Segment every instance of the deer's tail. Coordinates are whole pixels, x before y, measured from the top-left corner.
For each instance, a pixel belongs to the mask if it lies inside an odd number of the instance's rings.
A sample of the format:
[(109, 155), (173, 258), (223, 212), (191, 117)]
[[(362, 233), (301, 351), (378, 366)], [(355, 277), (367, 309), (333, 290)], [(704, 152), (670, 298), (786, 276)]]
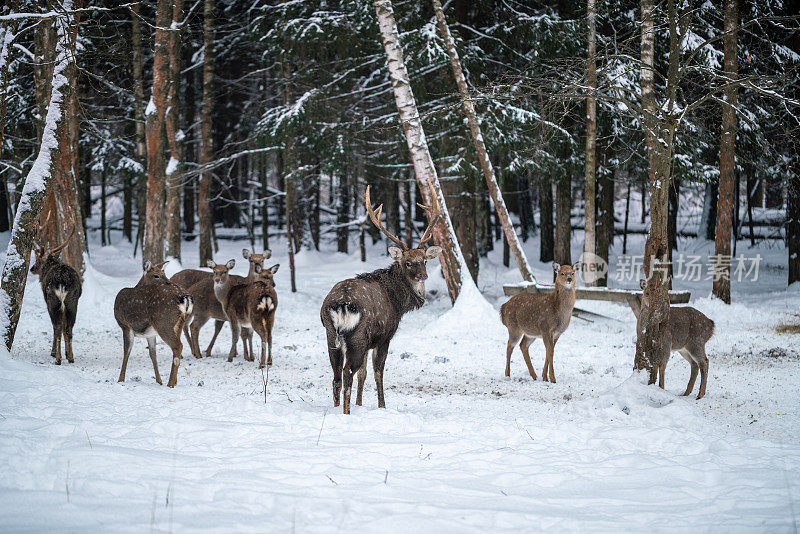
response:
[(336, 344), (337, 348), (341, 348), (344, 344), (344, 335), (357, 327), (362, 317), (362, 313), (356, 304), (349, 302), (340, 302), (332, 305), (328, 310), (336, 335)]
[(182, 295), (177, 298), (178, 306), (179, 310), (184, 320), (188, 319), (191, 315), (193, 310), (194, 300), (192, 296), (188, 295)]

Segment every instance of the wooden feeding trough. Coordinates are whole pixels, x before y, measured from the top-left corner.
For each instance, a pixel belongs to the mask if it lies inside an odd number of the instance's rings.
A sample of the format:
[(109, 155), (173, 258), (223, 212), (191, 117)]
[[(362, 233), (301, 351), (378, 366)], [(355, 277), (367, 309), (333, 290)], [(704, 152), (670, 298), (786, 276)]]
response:
[[(643, 290), (614, 289), (603, 287), (578, 287), (575, 291), (577, 300), (584, 300), (607, 301), (623, 303), (627, 303), (635, 313), (639, 311)], [(510, 296), (522, 293), (547, 294), (553, 293), (555, 286), (531, 282), (522, 282), (518, 283), (503, 285), (505, 295)], [(690, 302), (690, 291), (669, 291), (670, 304), (684, 304)], [(577, 308), (573, 309), (573, 316), (584, 318), (588, 316), (601, 317), (605, 316)]]

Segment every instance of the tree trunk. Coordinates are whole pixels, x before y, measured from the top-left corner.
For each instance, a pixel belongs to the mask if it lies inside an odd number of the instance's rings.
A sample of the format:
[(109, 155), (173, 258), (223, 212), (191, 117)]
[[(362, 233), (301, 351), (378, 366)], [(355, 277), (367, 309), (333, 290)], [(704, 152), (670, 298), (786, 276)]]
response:
[(259, 168), (261, 188), (261, 195), (262, 199), (261, 204), (262, 234), (262, 246), (264, 251), (270, 250), (269, 245), (269, 197), (268, 182), (267, 155), (263, 153), (259, 158), (260, 163)]
[(101, 178), (101, 205), (100, 209), (101, 217), (101, 246), (105, 246), (108, 244), (106, 238), (107, 227), (106, 220), (106, 176), (105, 169), (100, 170)]
[[(61, 259), (81, 273), (83, 272), (84, 238), (84, 227), (80, 209), (78, 150), (78, 110), (75, 56), (78, 18), (72, 21), (75, 26), (69, 28), (65, 43), (71, 58), (64, 72), (68, 82), (62, 90), (63, 96), (62, 112), (66, 122), (66, 128), (59, 131), (58, 141), (59, 145), (58, 155), (51, 170), (51, 179), (48, 185), (44, 208), (45, 212), (50, 216), (50, 223), (39, 232), (38, 241), (55, 246), (69, 239), (69, 243), (61, 255)], [(39, 28), (42, 34), (40, 44), (47, 47), (39, 55), (48, 62), (38, 73), (45, 76), (37, 84), (40, 88), (38, 105), (42, 117), (46, 116), (46, 109), (51, 98), (53, 66), (58, 52), (56, 45), (57, 30), (49, 20)], [(53, 5), (42, 2), (44, 9), (53, 9)], [(73, 3), (74, 8), (79, 9), (82, 5)]]
[(146, 122), (147, 164), (148, 177), (147, 182), (145, 240), (142, 259), (157, 263), (164, 261), (165, 228), (165, 197), (164, 137), (169, 73), (168, 47), (171, 0), (159, 0), (157, 5), (154, 43), (153, 78), (151, 98), (145, 113)]
[(406, 245), (410, 247), (412, 246), (413, 223), (412, 216), (412, 209), (411, 194), (412, 182), (405, 178), (402, 183), (403, 185), (403, 200), (405, 209), (404, 210), (404, 219), (405, 241)]
[[(188, 74), (185, 85), (185, 105), (183, 116), (184, 132), (191, 132), (190, 136), (183, 145), (183, 153), (184, 161), (198, 163), (198, 137), (194, 125), (199, 124), (201, 120), (196, 103), (196, 82), (198, 78), (193, 74)], [(193, 176), (189, 178), (184, 177), (183, 205), (183, 221), (187, 242), (195, 239), (195, 201), (197, 177)], [(187, 45), (184, 49), (184, 63), (191, 63), (191, 49)]]
[(509, 246), (514, 256), (523, 279), (527, 281), (535, 281), (531, 268), (517, 237), (509, 216), (506, 206), (499, 189), (493, 167), (486, 148), (481, 130), (469, 92), (455, 45), (444, 15), (440, 0), (432, 0), (440, 31), (445, 42), (461, 102), (464, 109), (474, 146), (479, 159), (486, 183)]
[(472, 280), (466, 281), (463, 275), (468, 269), (458, 243), (442, 193), (437, 173), (430, 154), (404, 61), (391, 0), (374, 0), (377, 17), (387, 59), (387, 64), (400, 119), (414, 166), (415, 175), (426, 204), (430, 210), (430, 216), (442, 219), (433, 227), (433, 233), (436, 243), (442, 247), (443, 251), (440, 257), (443, 273), (451, 299), (454, 303), (464, 283), (472, 284)]
[(72, 0), (63, 0), (59, 7), (65, 11), (65, 16), (54, 18), (55, 36), (52, 44), (54, 52), (53, 70), (49, 87), (49, 100), (42, 125), (41, 143), (35, 160), (26, 178), (10, 235), (0, 287), (5, 294), (0, 301), (3, 310), (0, 327), (7, 349), (11, 351), (19, 319), (27, 278), (31, 250), (34, 243), (36, 224), (42, 210), (46, 194), (56, 170), (64, 161), (60, 152), (67, 145), (61, 141), (69, 136), (69, 119), (64, 90), (68, 90), (68, 70), (74, 55), (69, 52), (75, 45), (71, 41), (77, 34), (78, 21), (75, 15), (69, 13), (73, 8)]
[(787, 201), (787, 222), (788, 268), (788, 284), (790, 285), (796, 282), (800, 282), (800, 176), (796, 172), (791, 180), (787, 189), (788, 196)]
[(460, 176), (442, 180), (442, 190), (452, 217), (455, 231), (472, 279), (477, 283), (479, 264), (474, 219), (474, 208), (471, 188), (469, 182), (469, 178)]
[(183, 186), (182, 165), (183, 160), (182, 139), (183, 134), (179, 125), (181, 66), (182, 53), (181, 44), (181, 25), (183, 0), (174, 0), (172, 12), (172, 23), (169, 33), (168, 45), (169, 69), (166, 121), (166, 133), (171, 156), (166, 171), (166, 232), (167, 256), (175, 258), (180, 262), (181, 258), (181, 208), (180, 197)]
[(552, 184), (543, 178), (540, 178), (539, 193), (540, 223), (540, 262), (552, 262), (554, 259), (554, 247), (555, 240), (554, 236), (553, 213), (553, 199)]
[[(596, 32), (595, 21), (596, 15), (595, 0), (587, 0), (588, 46), (587, 76), (586, 129), (585, 182), (584, 196), (585, 212), (584, 231), (585, 235), (584, 250), (584, 262), (594, 263), (594, 257), (596, 253), (596, 202), (596, 147), (597, 131), (596, 101), (594, 97), (594, 92), (596, 88), (596, 62), (595, 58), (596, 44)], [(593, 276), (586, 276), (587, 270), (582, 266), (584, 274), (584, 281), (587, 286), (598, 285)]]
[[(713, 295), (729, 305), (731, 301), (730, 288), (731, 238), (735, 173), (735, 144), (737, 124), (736, 111), (738, 92), (738, 85), (732, 84), (724, 92), (724, 102), (722, 112), (722, 130), (720, 152), (720, 175), (719, 194), (717, 206)], [(737, 42), (738, 11), (737, 0), (725, 0), (724, 43), (724, 74), (731, 79), (736, 80), (738, 71)]]
[(623, 234), (623, 247), (622, 254), (627, 256), (627, 244), (628, 228), (630, 208), (631, 185), (629, 181), (627, 185), (626, 203), (624, 223)]
[(349, 241), (349, 226), (346, 224), (350, 222), (350, 213), (351, 209), (350, 202), (350, 186), (348, 178), (349, 172), (346, 170), (340, 177), (339, 181), (337, 215), (337, 252), (348, 253)]
[(755, 240), (752, 207), (753, 202), (752, 202), (756, 187), (756, 180), (753, 179), (752, 172), (749, 172), (746, 177), (747, 197), (747, 211), (749, 231), (749, 236), (751, 244), (751, 247), (755, 247)]
[[(668, 195), (674, 134), (676, 126), (673, 116), (657, 117), (655, 113), (654, 60), (654, 9), (653, 0), (642, 0), (642, 44), (641, 48), (642, 64), (642, 103), (646, 133), (649, 165), (651, 226), (645, 246), (644, 271), (647, 278), (647, 284), (644, 291), (650, 303), (648, 307), (642, 307), (638, 320), (643, 324), (642, 335), (637, 336), (634, 369), (649, 370), (649, 383), (655, 383), (658, 368), (668, 355), (664, 349), (663, 341), (667, 331), (669, 317), (668, 278), (666, 270), (662, 265), (668, 259), (669, 249), (667, 230), (668, 208)], [(675, 0), (668, 0), (669, 48), (669, 65), (666, 83), (666, 101), (662, 109), (672, 110), (675, 104), (680, 54)]]
[(203, 265), (213, 258), (212, 241), (213, 213), (211, 207), (211, 191), (212, 171), (206, 167), (211, 163), (213, 152), (213, 140), (214, 68), (213, 48), (214, 44), (214, 0), (204, 0), (204, 46), (203, 63), (201, 140), (199, 163), (203, 170), (200, 176), (199, 182), (197, 206), (198, 218), (200, 264)]
[(570, 243), (571, 239), (571, 219), (570, 215), (571, 207), (571, 181), (568, 175), (557, 182), (556, 189), (556, 221), (554, 251), (554, 261), (563, 265), (572, 264)]
[(140, 18), (140, 3), (135, 3), (130, 7), (132, 14), (132, 68), (134, 84), (133, 89), (134, 96), (135, 148), (136, 159), (140, 166), (136, 174), (135, 184), (132, 182), (132, 189), (135, 189), (135, 197), (137, 213), (137, 234), (135, 248), (142, 245), (143, 232), (145, 216), (145, 195), (146, 191), (144, 167), (145, 167), (146, 151), (144, 107), (144, 87), (142, 49), (142, 38)]
[[(614, 182), (609, 175), (607, 170), (598, 176), (597, 183), (598, 187), (597, 202), (598, 207), (597, 216), (596, 248), (595, 252), (599, 259), (599, 263), (608, 265), (609, 255), (609, 251), (613, 243), (614, 233)], [(598, 276), (596, 280), (596, 285), (602, 287), (606, 287), (608, 282), (608, 271), (603, 272), (598, 270)]]

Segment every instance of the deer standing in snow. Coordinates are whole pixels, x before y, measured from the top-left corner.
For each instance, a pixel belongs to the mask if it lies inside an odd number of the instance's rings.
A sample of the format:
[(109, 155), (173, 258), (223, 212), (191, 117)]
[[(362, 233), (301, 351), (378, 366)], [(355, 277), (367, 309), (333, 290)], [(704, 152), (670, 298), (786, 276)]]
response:
[[(254, 268), (255, 280), (249, 283), (238, 284), (230, 288), (225, 301), (224, 310), (231, 324), (232, 334), (232, 347), (227, 361), (231, 362), (236, 354), (236, 344), (241, 328), (247, 328), (255, 331), (261, 339), (261, 357), (259, 365), (260, 369), (267, 365), (272, 365), (272, 333), (277, 305), (277, 297), (272, 279), (272, 275), (278, 270), (278, 264), (266, 270), (257, 264)], [(248, 358), (248, 349), (245, 343), (244, 356), (247, 361), (254, 361), (254, 355), (251, 344)], [(267, 349), (270, 354), (267, 361)]]
[(373, 211), (369, 186), (366, 192), (366, 208), (372, 223), (397, 245), (389, 247), (388, 251), (394, 262), (390, 267), (363, 274), (337, 283), (325, 298), (320, 312), (321, 320), (326, 330), (329, 356), (334, 376), (333, 381), (334, 406), (339, 406), (341, 389), (344, 383), (343, 412), (349, 415), (353, 375), (358, 372), (358, 386), (356, 404), (361, 405), (369, 349), (373, 350), (373, 367), (377, 389), (379, 407), (384, 408), (383, 371), (390, 343), (404, 314), (423, 306), (425, 299), (426, 262), (439, 256), (442, 250), (439, 246), (424, 247), (426, 242), (431, 239), (436, 220), (432, 220), (429, 211), (429, 225), (416, 248), (411, 249), (400, 239), (387, 231), (380, 222), (382, 205)]
[(121, 289), (114, 302), (114, 315), (123, 333), (123, 362), (118, 381), (124, 382), (128, 360), (132, 347), (134, 337), (146, 337), (157, 384), (162, 383), (159, 373), (156, 356), (156, 336), (160, 337), (173, 351), (171, 372), (168, 382), (168, 387), (175, 387), (177, 380), (177, 372), (180, 364), (182, 345), (180, 338), (183, 328), (193, 309), (193, 298), (177, 285), (168, 280), (162, 269), (167, 262), (153, 265), (148, 261), (145, 265), (145, 272), (135, 287)]
[(244, 281), (242, 277), (228, 274), (235, 265), (235, 260), (231, 259), (225, 264), (217, 264), (212, 260), (207, 261), (207, 266), (212, 269), (211, 276), (203, 277), (189, 288), (188, 292), (194, 300), (192, 324), (187, 324), (184, 328), (188, 328), (191, 334), (185, 335), (189, 341), (192, 354), (197, 358), (202, 358), (199, 343), (199, 330), (211, 319), (215, 319), (215, 330), (212, 338), (205, 352), (206, 357), (210, 356), (213, 345), (223, 325), (228, 319), (224, 311), (222, 302), (233, 283)]
[[(690, 363), (691, 369), (690, 378), (683, 396), (687, 396), (691, 394), (694, 387), (699, 369), (701, 381), (697, 399), (701, 399), (705, 394), (706, 390), (709, 361), (705, 351), (705, 345), (713, 335), (715, 328), (715, 323), (704, 314), (695, 308), (687, 306), (676, 307), (670, 305), (665, 334), (661, 353), (665, 355), (660, 363), (656, 362), (658, 377), (658, 386), (664, 390), (664, 374), (671, 352), (676, 350)], [(641, 301), (641, 308), (633, 310), (637, 320), (637, 337), (644, 336), (644, 327), (643, 322), (640, 318), (644, 309), (646, 316), (650, 306), (648, 293), (644, 291)], [(644, 290), (646, 286), (646, 280), (640, 280), (640, 287)]]
[(553, 365), (554, 347), (559, 338), (568, 329), (575, 301), (575, 272), (579, 264), (563, 265), (553, 262), (553, 268), (556, 273), (555, 290), (552, 294), (533, 294), (523, 293), (516, 295), (502, 305), (500, 310), (501, 320), (508, 330), (507, 358), (505, 376), (509, 378), (511, 357), (514, 347), (518, 342), (531, 377), (536, 381), (537, 377), (531, 362), (528, 350), (534, 339), (539, 338), (543, 340), (546, 350), (545, 364), (542, 373), (542, 380), (555, 383), (555, 378)]
[(72, 346), (73, 330), (76, 319), (78, 302), (82, 292), (82, 285), (80, 276), (75, 269), (60, 260), (60, 253), (67, 245), (74, 232), (74, 224), (72, 230), (63, 243), (52, 249), (40, 243), (36, 253), (36, 261), (29, 271), (40, 276), (40, 282), (44, 298), (53, 328), (53, 343), (50, 356), (56, 358), (55, 365), (61, 365), (61, 341), (62, 335), (64, 340), (64, 350), (69, 363), (74, 363), (74, 358)]

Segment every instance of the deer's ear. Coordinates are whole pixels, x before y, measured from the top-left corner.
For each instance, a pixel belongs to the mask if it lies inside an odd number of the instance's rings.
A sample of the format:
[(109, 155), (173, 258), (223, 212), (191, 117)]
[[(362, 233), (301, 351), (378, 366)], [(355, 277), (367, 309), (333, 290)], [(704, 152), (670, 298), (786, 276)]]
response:
[(146, 260), (144, 264), (144, 271), (149, 271), (152, 266), (152, 264), (150, 260)]
[(276, 264), (269, 268), (273, 275), (277, 273), (279, 269), (280, 265), (281, 264)]
[(159, 270), (163, 270), (164, 266), (169, 263), (169, 261), (165, 261), (161, 263), (156, 265), (155, 268), (156, 266)]
[(644, 279), (640, 279), (640, 284), (639, 284), (641, 289), (643, 290), (645, 289), (647, 285), (647, 281)]
[(393, 246), (388, 248), (388, 251), (391, 258), (396, 261), (400, 261), (403, 256), (403, 252), (399, 247), (395, 247)]
[(233, 269), (235, 265), (235, 259), (230, 259), (226, 264), (226, 268), (229, 270)]
[(249, 258), (251, 254), (249, 250), (245, 248), (245, 249), (242, 250), (242, 254), (245, 259), (249, 259)]
[(442, 252), (442, 248), (439, 246), (431, 246), (426, 249), (425, 254), (427, 260), (431, 260), (437, 258)]
[(208, 259), (206, 263), (206, 266), (210, 268), (214, 268), (216, 265), (216, 264), (212, 259)]
[(557, 272), (560, 270), (561, 266), (558, 262), (553, 262), (552, 266), (554, 271)]
[(271, 250), (268, 249), (264, 251), (263, 254), (265, 260), (270, 258), (272, 254)]

